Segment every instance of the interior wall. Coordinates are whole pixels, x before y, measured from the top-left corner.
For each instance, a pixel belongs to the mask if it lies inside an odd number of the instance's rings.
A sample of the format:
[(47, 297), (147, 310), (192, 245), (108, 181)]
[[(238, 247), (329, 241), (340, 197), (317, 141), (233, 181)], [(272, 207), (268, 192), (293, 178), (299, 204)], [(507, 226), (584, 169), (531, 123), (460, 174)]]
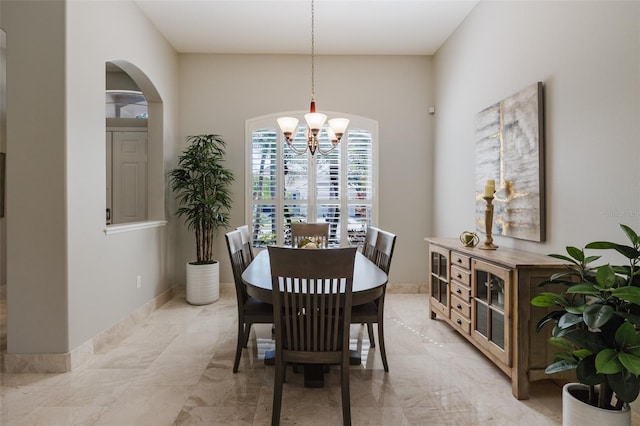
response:
[[(379, 226), (398, 235), (390, 279), (394, 283), (421, 283), (426, 281), (425, 243), (423, 238), (429, 234), (431, 204), (427, 202), (431, 186), (432, 142), (432, 116), (428, 114), (428, 108), (433, 102), (431, 58), (416, 56), (316, 56), (316, 101), (318, 110), (349, 113), (379, 121)], [(310, 57), (305, 55), (228, 55), (182, 54), (180, 58), (180, 137), (183, 149), (186, 135), (211, 132), (223, 135), (228, 144), (227, 164), (235, 173), (231, 225), (235, 227), (245, 223), (245, 120), (273, 113), (307, 109), (310, 101)], [(221, 262), (221, 281), (231, 283), (232, 276), (222, 231), (216, 240), (215, 255)], [(195, 253), (193, 236), (180, 224), (180, 262), (187, 263)], [(178, 267), (182, 282), (184, 282), (184, 268)]]
[(537, 81), (544, 81), (546, 136), (546, 243), (540, 243), (496, 237), (496, 243), (502, 247), (515, 247), (545, 254), (562, 251), (567, 244), (581, 246), (590, 241), (602, 239), (625, 241), (618, 224), (624, 223), (640, 231), (640, 81), (640, 2), (550, 2), (546, 1), (512, 2), (487, 1), (479, 3), (434, 57), (437, 106), (435, 142), (434, 213), (434, 235), (454, 236), (474, 227), (474, 115), (483, 109)]
[[(106, 185), (105, 136), (105, 62), (123, 61), (133, 65), (132, 69), (147, 77), (138, 76), (140, 82), (149, 80), (154, 87), (142, 89), (149, 98), (149, 133), (148, 186), (150, 192), (157, 188), (149, 205), (150, 219), (161, 220), (169, 217), (159, 217), (165, 210), (166, 165), (173, 163), (177, 133), (177, 86), (178, 56), (132, 2), (69, 2), (66, 25), (67, 39), (67, 176), (69, 260), (69, 289), (70, 347), (74, 348), (106, 329), (154, 297), (169, 289), (173, 284), (174, 232), (172, 222), (164, 226), (109, 235), (105, 235), (105, 191)], [(138, 275), (142, 281), (141, 289), (136, 287)], [(160, 145), (160, 149), (152, 149), (151, 144)]]
[[(160, 144), (153, 176), (161, 181), (155, 199), (163, 205), (166, 199), (165, 168), (175, 162), (177, 123), (177, 54), (132, 2), (85, 2), (53, 1), (2, 1), (2, 26), (7, 32), (7, 87), (8, 213), (7, 217), (8, 271), (8, 354), (54, 354), (70, 352), (107, 329), (156, 296), (168, 290), (173, 283), (174, 229), (172, 222), (167, 226), (105, 235), (105, 62), (121, 60), (133, 64), (152, 81), (163, 103), (155, 111), (163, 136), (153, 142)], [(142, 288), (136, 288), (136, 276), (142, 276)], [(171, 210), (161, 205), (159, 212)]]
[(7, 353), (64, 353), (68, 350), (66, 205), (65, 176), (65, 3), (58, 1), (37, 1), (29, 2), (3, 1), (0, 5), (2, 9), (1, 25), (7, 34), (7, 200), (6, 211), (7, 233), (7, 332), (8, 336)]

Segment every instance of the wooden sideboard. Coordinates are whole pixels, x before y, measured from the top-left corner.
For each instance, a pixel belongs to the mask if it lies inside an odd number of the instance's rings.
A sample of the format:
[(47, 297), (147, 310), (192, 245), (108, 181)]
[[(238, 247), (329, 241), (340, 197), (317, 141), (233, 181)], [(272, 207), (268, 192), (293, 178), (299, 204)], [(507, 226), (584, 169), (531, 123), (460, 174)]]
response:
[(549, 278), (553, 273), (563, 270), (564, 266), (560, 261), (544, 255), (504, 248), (493, 250), (464, 247), (457, 238), (425, 238), (429, 246), (429, 273), (428, 278), (430, 299), (429, 308), (430, 319), (443, 319), (475, 346), (498, 367), (511, 378), (513, 395), (518, 399), (529, 399), (529, 383), (536, 380), (552, 378), (569, 379), (571, 374), (548, 376), (544, 371), (547, 365), (553, 360), (554, 349), (547, 341), (552, 327), (546, 327), (540, 333), (536, 332), (536, 323), (547, 313), (545, 309), (532, 307), (530, 303), (532, 297), (543, 290), (538, 287), (539, 283)]

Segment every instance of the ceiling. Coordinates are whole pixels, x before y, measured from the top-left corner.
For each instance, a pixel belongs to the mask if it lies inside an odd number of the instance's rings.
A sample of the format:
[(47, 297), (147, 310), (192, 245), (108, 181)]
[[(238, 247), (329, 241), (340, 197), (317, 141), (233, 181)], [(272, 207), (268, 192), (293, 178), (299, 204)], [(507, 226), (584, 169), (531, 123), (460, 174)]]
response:
[[(293, 54), (309, 54), (311, 49), (311, 0), (134, 0), (142, 11), (178, 52), (185, 53)], [(465, 0), (315, 0), (315, 54), (374, 55), (433, 55), (478, 2)]]

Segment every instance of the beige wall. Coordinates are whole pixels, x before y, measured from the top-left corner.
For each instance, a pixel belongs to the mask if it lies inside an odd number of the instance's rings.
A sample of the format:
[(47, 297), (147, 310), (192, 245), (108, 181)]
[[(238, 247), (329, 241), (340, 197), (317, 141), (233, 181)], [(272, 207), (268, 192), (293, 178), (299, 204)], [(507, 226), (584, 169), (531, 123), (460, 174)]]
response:
[[(424, 237), (429, 234), (431, 177), (432, 116), (428, 115), (428, 107), (433, 101), (431, 58), (418, 56), (322, 56), (316, 58), (316, 101), (318, 110), (350, 113), (379, 121), (379, 226), (398, 234), (390, 280), (397, 283), (426, 282), (426, 270)], [(245, 120), (272, 113), (307, 109), (310, 101), (310, 56), (182, 54), (180, 58), (180, 137), (206, 132), (221, 133), (228, 143), (228, 165), (235, 171), (236, 181), (233, 186), (234, 200), (231, 223), (234, 227), (245, 223)], [(221, 282), (233, 282), (223, 234), (216, 241), (217, 258), (222, 260)], [(192, 236), (182, 227), (180, 242), (181, 263), (186, 263), (194, 252)]]
[[(161, 179), (159, 194), (154, 194), (154, 202), (160, 202), (160, 215), (170, 210), (162, 206), (167, 193), (164, 188), (165, 169), (175, 162), (177, 123), (177, 55), (132, 2), (2, 1), (2, 27), (6, 30), (8, 55), (7, 146), (10, 167), (8, 171), (8, 353), (69, 353), (172, 286), (173, 225), (105, 236), (105, 61), (123, 60), (133, 64), (150, 79), (163, 103), (164, 117), (155, 116), (164, 137), (150, 142), (161, 145), (150, 165), (154, 179)], [(136, 289), (136, 278), (142, 276), (142, 288)]]
[[(2, 26), (7, 34), (7, 187), (7, 254), (8, 352), (33, 353), (65, 353), (68, 349), (68, 329), (67, 306), (68, 302), (65, 178), (65, 89), (65, 5), (60, 2), (24, 2), (2, 1)], [(59, 25), (36, 25), (40, 22), (55, 22)]]
[(480, 2), (454, 34), (434, 57), (437, 104), (435, 143), (434, 230), (436, 235), (453, 236), (474, 226), (474, 115), (488, 106), (537, 81), (545, 82), (547, 243), (536, 243), (498, 237), (497, 245), (516, 247), (547, 254), (561, 250), (567, 245), (579, 245), (598, 239), (624, 239), (619, 222), (640, 229), (640, 2)]

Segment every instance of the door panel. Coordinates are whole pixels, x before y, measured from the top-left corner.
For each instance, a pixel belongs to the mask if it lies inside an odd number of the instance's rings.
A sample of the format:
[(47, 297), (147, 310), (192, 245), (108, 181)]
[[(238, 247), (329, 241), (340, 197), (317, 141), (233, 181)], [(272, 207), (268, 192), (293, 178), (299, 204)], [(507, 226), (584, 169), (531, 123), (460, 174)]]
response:
[(112, 132), (112, 156), (113, 160), (112, 175), (112, 218), (114, 224), (143, 221), (147, 220), (147, 132)]

